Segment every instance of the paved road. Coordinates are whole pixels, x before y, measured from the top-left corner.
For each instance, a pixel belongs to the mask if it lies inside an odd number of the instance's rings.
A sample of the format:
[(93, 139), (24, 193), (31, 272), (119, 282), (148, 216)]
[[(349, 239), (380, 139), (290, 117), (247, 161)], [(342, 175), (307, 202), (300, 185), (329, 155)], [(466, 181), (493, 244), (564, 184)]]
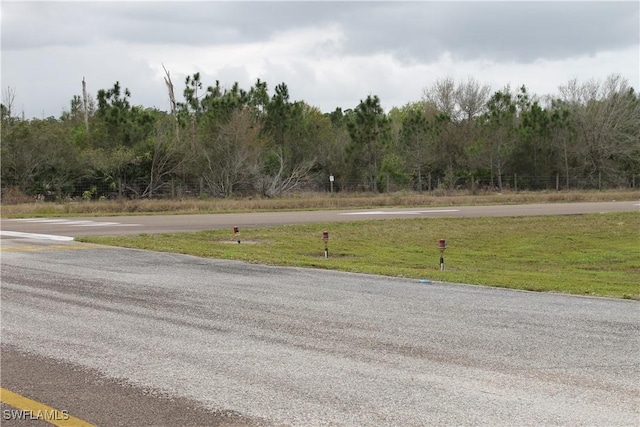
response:
[(20, 232), (68, 236), (72, 237), (87, 235), (112, 235), (196, 231), (200, 230), (238, 226), (242, 228), (289, 224), (348, 221), (380, 219), (422, 217), (462, 217), (552, 215), (631, 211), (640, 211), (639, 202), (621, 202), (577, 203), (485, 206), (466, 206), (443, 208), (432, 208), (316, 211), (288, 212), (194, 215), (169, 215), (73, 218), (1, 220), (2, 236), (6, 236), (6, 232)]
[(552, 425), (627, 426), (640, 425), (640, 305), (635, 301), (600, 299), (436, 283), (306, 269), (269, 267), (171, 254), (95, 246), (73, 242), (40, 241), (5, 237), (2, 242), (2, 386), (42, 401), (97, 425), (293, 425), (297, 426)]

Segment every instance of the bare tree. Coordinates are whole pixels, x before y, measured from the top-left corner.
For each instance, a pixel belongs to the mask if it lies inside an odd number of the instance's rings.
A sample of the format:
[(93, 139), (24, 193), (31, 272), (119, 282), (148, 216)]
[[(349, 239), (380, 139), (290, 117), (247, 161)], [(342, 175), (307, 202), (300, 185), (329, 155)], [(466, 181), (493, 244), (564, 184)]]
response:
[(260, 180), (260, 189), (263, 194), (269, 197), (277, 196), (300, 189), (302, 186), (310, 181), (309, 173), (315, 164), (315, 160), (308, 161), (297, 164), (288, 174), (287, 172), (286, 163), (282, 147), (274, 148), (273, 153), (278, 162), (279, 167), (275, 174), (267, 175), (263, 175)]
[(203, 151), (205, 159), (205, 170), (203, 176), (209, 188), (219, 195), (231, 196), (237, 188), (242, 186), (249, 187), (252, 183), (253, 179), (258, 175), (260, 159), (264, 145), (260, 135), (261, 130), (260, 125), (256, 122), (253, 114), (247, 109), (234, 110), (229, 121), (221, 126), (212, 144), (205, 144)]
[(13, 107), (15, 100), (15, 89), (8, 87), (2, 91), (2, 101), (0, 105), (0, 121), (1, 125), (0, 129), (2, 138), (0, 138), (0, 142), (5, 139), (13, 124), (16, 120), (13, 116)]
[(153, 143), (152, 151), (150, 152), (151, 160), (151, 168), (149, 172), (149, 184), (141, 196), (150, 198), (167, 183), (169, 177), (180, 172), (186, 162), (190, 161), (193, 155), (175, 134), (176, 130), (175, 126), (171, 123), (169, 118), (165, 117), (156, 121), (155, 128), (155, 133), (152, 139)]
[(12, 117), (13, 113), (13, 107), (15, 100), (15, 89), (11, 88), (12, 87), (8, 87), (3, 90), (2, 95), (2, 105), (4, 110), (4, 114), (8, 117)]
[(453, 78), (449, 77), (437, 80), (431, 87), (423, 89), (423, 100), (434, 105), (440, 113), (444, 113), (451, 118), (451, 120), (456, 121), (460, 115), (460, 109), (457, 102), (457, 90)]
[(89, 112), (88, 108), (89, 104), (88, 96), (86, 88), (86, 82), (84, 77), (83, 76), (82, 83), (82, 90), (83, 98), (82, 96), (83, 104), (83, 109), (85, 126), (87, 133), (89, 130)]
[(620, 173), (620, 165), (637, 168), (640, 156), (640, 99), (626, 79), (614, 73), (602, 81), (590, 80), (581, 84), (575, 79), (560, 87), (561, 100), (568, 107), (578, 134), (576, 139), (579, 143), (578, 154), (585, 175), (593, 182), (603, 176), (612, 184), (621, 184), (624, 178)]
[(481, 85), (474, 77), (469, 77), (465, 83), (460, 83), (457, 88), (454, 96), (457, 107), (460, 111), (463, 119), (467, 120), (469, 123), (474, 118), (482, 114), (486, 111), (486, 104), (489, 98), (491, 89), (489, 85)]
[(175, 136), (179, 140), (179, 128), (178, 109), (178, 105), (175, 98), (174, 87), (171, 79), (170, 74), (162, 64), (165, 74), (164, 80), (167, 87), (172, 116), (174, 120)]

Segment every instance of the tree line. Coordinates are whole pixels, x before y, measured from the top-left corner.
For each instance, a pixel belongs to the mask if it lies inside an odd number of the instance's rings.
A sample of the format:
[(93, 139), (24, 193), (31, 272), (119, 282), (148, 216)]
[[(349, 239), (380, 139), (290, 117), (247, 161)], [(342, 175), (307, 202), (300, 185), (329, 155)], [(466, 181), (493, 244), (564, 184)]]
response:
[(131, 91), (116, 82), (111, 88), (98, 90), (95, 99), (84, 91), (70, 100), (69, 108), (58, 117), (25, 120), (13, 111), (13, 90), (3, 90), (1, 113), (2, 186), (53, 200), (68, 198), (98, 199), (119, 197), (138, 198), (170, 197), (190, 194), (221, 197), (255, 195), (273, 197), (295, 191), (326, 189), (332, 176), (332, 190), (383, 192), (401, 188), (419, 191), (462, 186), (484, 186), (500, 191), (514, 185), (520, 189), (630, 187), (640, 173), (640, 97), (624, 78), (614, 74), (602, 81), (570, 81), (559, 88), (557, 95), (536, 96), (524, 86), (514, 89), (507, 86), (495, 92), (472, 77), (459, 83), (450, 78), (439, 79), (424, 89), (420, 100), (385, 112), (377, 95), (369, 95), (353, 108), (325, 113), (303, 101), (292, 101), (286, 83), (277, 84), (270, 93), (267, 83), (258, 79), (252, 87), (243, 90), (237, 82), (226, 89), (218, 82), (206, 87), (199, 72), (186, 77), (179, 100), (169, 72), (164, 73), (170, 109), (165, 111), (130, 104)]

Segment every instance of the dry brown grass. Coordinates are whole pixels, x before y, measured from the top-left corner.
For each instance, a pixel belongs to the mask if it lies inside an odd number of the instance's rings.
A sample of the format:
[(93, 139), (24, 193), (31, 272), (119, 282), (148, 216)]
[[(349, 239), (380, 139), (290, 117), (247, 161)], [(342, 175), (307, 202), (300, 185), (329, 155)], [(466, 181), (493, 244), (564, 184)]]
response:
[(432, 207), (478, 205), (583, 202), (636, 200), (640, 199), (640, 191), (636, 190), (606, 191), (528, 192), (491, 193), (474, 195), (467, 192), (414, 193), (402, 192), (386, 194), (346, 193), (329, 194), (325, 193), (304, 193), (281, 198), (254, 198), (157, 200), (84, 201), (61, 203), (25, 203), (9, 204), (4, 200), (0, 208), (3, 217), (71, 216), (76, 215), (93, 216), (108, 215), (155, 214), (169, 213), (176, 214), (238, 212), (259, 211), (368, 208), (373, 207)]
[(16, 187), (9, 187), (7, 188), (3, 188), (0, 194), (0, 200), (2, 204), (0, 206), (5, 205), (28, 204), (37, 200), (33, 197), (29, 196)]

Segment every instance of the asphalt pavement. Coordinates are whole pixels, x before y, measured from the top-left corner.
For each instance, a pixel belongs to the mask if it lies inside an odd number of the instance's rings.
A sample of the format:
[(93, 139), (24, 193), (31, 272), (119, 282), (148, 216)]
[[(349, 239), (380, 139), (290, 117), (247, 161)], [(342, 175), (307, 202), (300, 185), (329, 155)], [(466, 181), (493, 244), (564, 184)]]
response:
[(398, 218), (490, 217), (549, 215), (565, 215), (612, 212), (640, 212), (640, 202), (625, 201), (620, 202), (570, 203), (558, 203), (515, 205), (473, 206), (459, 206), (428, 208), (398, 208), (280, 212), (256, 212), (225, 214), (157, 215), (142, 215), (91, 217), (1, 219), (0, 237), (15, 237), (15, 233), (26, 233), (74, 237), (90, 235), (121, 235), (185, 232), (234, 227), (247, 228), (310, 223), (355, 221)]
[[(279, 425), (310, 426), (551, 425), (626, 426), (640, 425), (640, 304), (634, 301), (527, 292), (308, 269), (273, 267), (172, 254), (104, 247), (73, 242), (33, 240), (4, 236), (2, 243), (2, 387), (27, 394), (98, 425)], [(154, 416), (153, 406), (173, 401), (176, 418)]]

